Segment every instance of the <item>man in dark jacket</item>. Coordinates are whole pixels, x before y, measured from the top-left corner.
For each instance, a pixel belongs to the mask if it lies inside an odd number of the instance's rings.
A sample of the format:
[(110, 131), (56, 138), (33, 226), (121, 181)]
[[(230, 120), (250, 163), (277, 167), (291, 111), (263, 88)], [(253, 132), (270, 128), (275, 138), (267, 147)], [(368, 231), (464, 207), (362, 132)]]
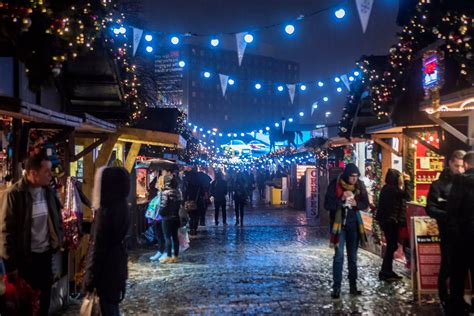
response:
[(447, 202), (451, 190), (453, 179), (456, 174), (460, 174), (464, 172), (464, 165), (463, 158), (466, 153), (461, 150), (456, 150), (451, 156), (448, 164), (448, 168), (444, 169), (438, 180), (434, 181), (431, 185), (427, 200), (427, 204), (426, 211), (429, 216), (436, 219), (438, 226), (440, 239), (441, 261), (438, 282), (438, 290), (440, 301), (445, 309), (448, 302), (448, 295), (447, 282), (449, 275), (449, 259), (447, 233)]
[(211, 184), (211, 194), (214, 198), (215, 212), (215, 224), (217, 227), (219, 220), (219, 212), (222, 208), (223, 225), (227, 225), (226, 208), (226, 196), (228, 192), (228, 186), (227, 181), (225, 181), (221, 172), (220, 171), (216, 173), (216, 178)]
[(19, 277), (29, 283), (33, 288), (41, 291), (39, 315), (48, 315), (52, 282), (52, 253), (62, 248), (63, 232), (61, 213), (61, 205), (54, 191), (48, 186), (51, 180), (51, 163), (46, 155), (37, 154), (28, 158), (26, 162), (26, 175), (9, 189), (2, 198), (1, 214), (5, 221), (3, 232), (5, 236), (5, 252), (2, 256), (5, 260), (6, 268), (10, 282)]
[(469, 268), (473, 274), (474, 266), (474, 253), (473, 249), (474, 241), (474, 150), (466, 154), (463, 159), (466, 172), (455, 176), (453, 182), (452, 188), (448, 200), (448, 211), (447, 215), (448, 235), (452, 260), (450, 266), (451, 296), (452, 310), (451, 314), (458, 315), (467, 315), (466, 306), (464, 299), (464, 287)]
[(345, 168), (342, 175), (331, 182), (327, 190), (325, 200), (325, 208), (330, 211), (331, 242), (331, 247), (335, 247), (335, 254), (333, 262), (333, 287), (332, 298), (336, 299), (340, 297), (344, 256), (344, 246), (347, 245), (347, 253), (349, 272), (350, 293), (353, 295), (361, 295), (361, 291), (357, 290), (357, 258), (358, 244), (366, 241), (366, 238), (361, 218), (359, 211), (367, 209), (369, 205), (367, 191), (364, 184), (359, 178), (360, 174), (359, 170), (355, 164), (349, 163)]

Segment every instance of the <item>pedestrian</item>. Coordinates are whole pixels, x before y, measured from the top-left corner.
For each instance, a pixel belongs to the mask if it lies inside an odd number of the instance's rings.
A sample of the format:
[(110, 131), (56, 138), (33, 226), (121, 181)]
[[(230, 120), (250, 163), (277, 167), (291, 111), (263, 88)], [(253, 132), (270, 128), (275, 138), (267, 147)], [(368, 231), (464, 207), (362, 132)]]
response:
[(359, 243), (363, 244), (367, 241), (360, 213), (360, 210), (364, 210), (369, 207), (367, 191), (364, 184), (359, 178), (360, 174), (359, 170), (355, 164), (349, 163), (345, 168), (342, 175), (332, 181), (327, 190), (325, 200), (325, 208), (330, 211), (330, 225), (331, 229), (330, 246), (335, 248), (335, 255), (333, 261), (333, 290), (331, 296), (335, 299), (339, 298), (341, 289), (343, 265), (344, 261), (344, 246), (346, 246), (346, 250), (348, 262), (350, 294), (355, 295), (360, 295), (363, 293), (357, 289), (357, 255)]
[(236, 220), (235, 225), (243, 226), (244, 218), (244, 208), (248, 201), (248, 189), (245, 178), (243, 173), (238, 173), (234, 185), (234, 192), (235, 214)]
[(448, 289), (449, 266), (450, 256), (448, 251), (449, 249), (447, 230), (447, 203), (452, 186), (454, 175), (464, 173), (464, 163), (463, 158), (466, 153), (462, 150), (457, 150), (452, 154), (448, 163), (448, 167), (443, 170), (438, 180), (434, 181), (431, 186), (428, 194), (426, 211), (429, 216), (436, 219), (438, 227), (440, 239), (441, 260), (438, 278), (438, 292), (441, 304), (446, 311), (449, 302)]
[(193, 202), (189, 204), (195, 205), (195, 209), (188, 209), (190, 220), (189, 227), (190, 225), (190, 235), (196, 235), (200, 217), (202, 212), (205, 207), (205, 203), (204, 198), (205, 191), (204, 187), (200, 183), (198, 174), (196, 166), (185, 174), (184, 183), (185, 190), (184, 195), (184, 201)]
[(164, 177), (164, 187), (161, 193), (161, 197), (159, 213), (162, 218), (163, 231), (166, 245), (167, 258), (160, 259), (160, 263), (174, 263), (178, 262), (179, 250), (179, 245), (178, 232), (180, 225), (179, 211), (181, 206), (182, 200), (181, 193), (178, 189), (178, 182), (173, 176), (169, 175)]
[(99, 299), (102, 316), (113, 316), (120, 315), (119, 304), (124, 298), (128, 271), (128, 257), (126, 245), (126, 238), (129, 228), (129, 214), (127, 198), (130, 192), (130, 176), (127, 170), (122, 167), (102, 167), (96, 171), (93, 198), (93, 207), (94, 217), (86, 268), (86, 273), (83, 286), (84, 292), (89, 293), (96, 292)]
[(449, 248), (448, 252), (452, 259), (450, 263), (451, 305), (449, 314), (456, 315), (466, 315), (473, 309), (464, 300), (464, 290), (466, 278), (469, 270), (474, 273), (474, 253), (473, 249), (474, 241), (474, 151), (470, 151), (463, 158), (465, 173), (455, 175), (448, 200), (447, 213), (448, 236)]
[(394, 254), (398, 248), (399, 234), (400, 230), (406, 226), (406, 201), (411, 200), (411, 193), (409, 187), (410, 177), (406, 174), (401, 174), (397, 169), (388, 169), (385, 179), (385, 184), (381, 190), (377, 212), (375, 218), (379, 223), (384, 233), (386, 243), (386, 247), (381, 270), (379, 273), (379, 279), (383, 281), (393, 281), (400, 280), (403, 278), (393, 271), (393, 264)]
[(9, 283), (14, 283), (20, 278), (26, 281), (32, 288), (40, 291), (40, 300), (39, 315), (48, 315), (50, 304), (51, 288), (53, 279), (52, 268), (52, 255), (62, 248), (63, 232), (63, 227), (61, 215), (61, 204), (55, 192), (49, 186), (52, 179), (51, 162), (44, 153), (38, 153), (31, 156), (26, 160), (24, 176), (7, 191), (1, 200), (1, 215), (4, 220), (3, 230), (4, 248), (1, 255), (4, 260)]
[(200, 206), (199, 212), (200, 216), (199, 223), (200, 226), (206, 226), (206, 213), (209, 206), (211, 204), (210, 199), (210, 186), (211, 180), (212, 180), (208, 174), (202, 171), (198, 172), (199, 185), (201, 186), (201, 190), (203, 191), (203, 202)]
[(250, 206), (252, 206), (253, 200), (253, 193), (255, 189), (255, 181), (254, 174), (250, 171), (246, 172), (245, 171), (245, 176), (247, 189), (247, 193), (248, 199)]
[(226, 207), (226, 203), (227, 187), (228, 186), (227, 181), (225, 181), (221, 172), (220, 171), (216, 173), (216, 178), (211, 184), (211, 194), (214, 198), (215, 214), (215, 225), (217, 226), (219, 223), (219, 211), (222, 210), (222, 215), (223, 225), (227, 225)]
[(263, 171), (258, 171), (257, 176), (257, 185), (259, 193), (259, 196), (260, 200), (264, 200), (265, 179), (265, 175)]
[[(162, 220), (161, 215), (157, 214), (153, 220), (153, 226), (155, 237), (157, 241), (157, 251), (154, 255), (150, 257), (150, 261), (156, 261), (163, 260), (167, 257), (167, 253), (165, 251), (165, 239), (163, 229)], [(164, 188), (164, 178), (172, 173), (171, 170), (162, 169), (160, 177), (159, 175), (158, 179), (155, 185), (157, 195), (160, 195)]]

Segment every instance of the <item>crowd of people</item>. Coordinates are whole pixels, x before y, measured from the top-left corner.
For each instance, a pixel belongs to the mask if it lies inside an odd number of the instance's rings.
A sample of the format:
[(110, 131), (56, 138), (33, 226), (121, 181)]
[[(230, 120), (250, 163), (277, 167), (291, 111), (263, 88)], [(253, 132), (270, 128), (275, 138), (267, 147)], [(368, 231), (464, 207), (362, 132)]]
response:
[[(440, 302), (449, 315), (466, 315), (474, 309), (464, 299), (465, 282), (469, 271), (474, 272), (474, 153), (458, 150), (451, 155), (446, 168), (431, 186), (428, 197), (426, 211), (428, 215), (436, 219), (439, 229), (441, 252), (441, 264), (438, 283)], [(330, 245), (335, 248), (333, 263), (333, 285), (332, 298), (340, 298), (345, 246), (348, 263), (350, 294), (355, 295), (363, 294), (357, 287), (357, 253), (359, 246), (367, 241), (360, 212), (369, 208), (368, 190), (360, 179), (360, 172), (356, 165), (349, 162), (340, 176), (329, 184), (325, 199), (325, 208), (330, 211)], [(400, 235), (407, 234), (406, 202), (411, 200), (410, 183), (410, 176), (395, 169), (389, 169), (386, 174), (384, 185), (380, 193), (375, 219), (381, 226), (386, 242), (386, 247), (379, 276), (380, 281), (395, 281), (403, 278), (393, 271), (394, 254), (401, 239), (403, 247), (407, 239)]]

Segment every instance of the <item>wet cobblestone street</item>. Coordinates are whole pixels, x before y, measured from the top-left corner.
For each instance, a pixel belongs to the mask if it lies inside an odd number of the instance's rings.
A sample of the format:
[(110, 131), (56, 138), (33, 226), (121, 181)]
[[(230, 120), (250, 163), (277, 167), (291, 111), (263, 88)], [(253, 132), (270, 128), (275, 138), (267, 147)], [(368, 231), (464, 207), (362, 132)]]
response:
[[(436, 302), (429, 302), (419, 305), (413, 302), (410, 280), (406, 278), (400, 282), (389, 284), (378, 281), (377, 275), (381, 264), (381, 259), (363, 250), (359, 251), (359, 286), (365, 295), (352, 298), (348, 293), (348, 285), (345, 277), (340, 300), (332, 300), (330, 296), (332, 275), (331, 274), (333, 250), (328, 247), (327, 229), (307, 225), (304, 212), (281, 208), (259, 208), (247, 210), (244, 227), (235, 227), (231, 208), (227, 227), (215, 226), (209, 209), (207, 221), (208, 226), (200, 228), (199, 235), (191, 241), (191, 247), (180, 256), (180, 263), (167, 265), (150, 262), (148, 258), (154, 253), (151, 249), (131, 252), (130, 274), (126, 299), (120, 306), (124, 315), (216, 314), (279, 314), (344, 315), (348, 314), (363, 315), (438, 315), (442, 313)], [(74, 314), (78, 307), (74, 305), (68, 309), (67, 314)], [(397, 271), (403, 272), (403, 268), (397, 265)]]

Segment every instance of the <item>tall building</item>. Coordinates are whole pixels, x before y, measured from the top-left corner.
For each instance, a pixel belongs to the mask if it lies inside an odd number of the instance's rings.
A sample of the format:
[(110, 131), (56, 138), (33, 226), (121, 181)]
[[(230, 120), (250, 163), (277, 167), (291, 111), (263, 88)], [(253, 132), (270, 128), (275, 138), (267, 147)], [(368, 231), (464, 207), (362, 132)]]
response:
[[(187, 45), (157, 55), (155, 61), (155, 72), (158, 88), (157, 105), (161, 107), (176, 107), (188, 114), (188, 120), (193, 123), (206, 128), (216, 128), (225, 131), (257, 129), (280, 120), (283, 117), (294, 115), (298, 108), (299, 97), (297, 93), (292, 104), (285, 84), (299, 82), (299, 64), (291, 61), (280, 60), (270, 57), (249, 54), (245, 54), (240, 68), (236, 52), (219, 48), (215, 49), (191, 45)], [(224, 97), (222, 92), (219, 74), (225, 74), (235, 81), (233, 85), (228, 84)], [(254, 87), (257, 82), (263, 86), (259, 91)], [(276, 89), (280, 84), (285, 88), (281, 92)], [(185, 67), (179, 67), (179, 61), (184, 61)], [(204, 76), (204, 72), (209, 72), (209, 79)]]

